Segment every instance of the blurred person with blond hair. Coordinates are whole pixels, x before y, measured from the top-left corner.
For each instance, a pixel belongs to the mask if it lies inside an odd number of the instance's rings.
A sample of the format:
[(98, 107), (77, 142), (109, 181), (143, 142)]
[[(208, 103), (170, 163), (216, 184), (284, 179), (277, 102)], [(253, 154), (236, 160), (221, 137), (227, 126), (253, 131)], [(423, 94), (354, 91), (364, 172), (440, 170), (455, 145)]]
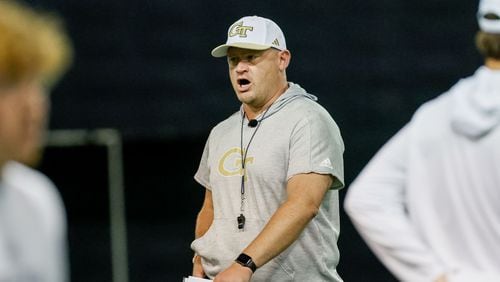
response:
[(1, 0), (0, 5), (0, 281), (35, 281), (56, 282), (68, 280), (66, 222), (64, 206), (56, 188), (47, 177), (30, 167), (36, 165), (41, 156), (49, 106), (47, 91), (69, 67), (72, 56), (72, 50), (69, 40), (56, 16), (37, 11), (21, 3), (15, 1)]
[(480, 30), (476, 35), (476, 46), (485, 59), (484, 64), (471, 76), (461, 80), (447, 92), (421, 106), (407, 125), (402, 129), (376, 154), (349, 188), (345, 202), (345, 207), (354, 224), (368, 245), (391, 272), (401, 281), (500, 282), (500, 0), (481, 0), (477, 14)]

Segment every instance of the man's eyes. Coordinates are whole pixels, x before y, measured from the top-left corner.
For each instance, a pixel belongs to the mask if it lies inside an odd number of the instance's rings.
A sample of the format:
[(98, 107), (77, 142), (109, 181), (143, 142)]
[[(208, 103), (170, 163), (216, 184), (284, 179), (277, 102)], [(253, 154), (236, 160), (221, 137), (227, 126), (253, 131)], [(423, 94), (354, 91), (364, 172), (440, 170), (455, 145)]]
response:
[(242, 60), (249, 62), (252, 62), (260, 56), (253, 54), (252, 55), (248, 55), (241, 57), (228, 57), (228, 61), (232, 64), (236, 64)]

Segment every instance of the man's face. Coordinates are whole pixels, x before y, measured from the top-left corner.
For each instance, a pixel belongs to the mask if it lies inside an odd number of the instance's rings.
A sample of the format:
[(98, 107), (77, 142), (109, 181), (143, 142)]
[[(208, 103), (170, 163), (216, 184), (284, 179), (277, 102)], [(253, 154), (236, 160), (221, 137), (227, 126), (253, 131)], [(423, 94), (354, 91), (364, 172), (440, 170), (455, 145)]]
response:
[(46, 126), (47, 116), (49, 105), (46, 95), (41, 83), (34, 81), (28, 81), (12, 87), (0, 89), (0, 163), (10, 160), (16, 160), (31, 165), (36, 164), (41, 155), (42, 149), (42, 143)]
[(278, 90), (280, 80), (282, 74), (280, 68), (281, 59), (279, 50), (269, 49), (261, 51), (237, 48), (232, 48), (228, 49), (227, 56), (230, 78), (233, 88), (239, 100), (243, 103), (256, 108), (262, 107)]

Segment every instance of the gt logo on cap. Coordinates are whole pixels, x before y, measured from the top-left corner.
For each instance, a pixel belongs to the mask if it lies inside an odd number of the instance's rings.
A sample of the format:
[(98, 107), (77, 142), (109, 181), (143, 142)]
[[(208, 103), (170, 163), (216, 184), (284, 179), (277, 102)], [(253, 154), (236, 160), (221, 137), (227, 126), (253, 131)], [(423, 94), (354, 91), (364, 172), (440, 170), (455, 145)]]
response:
[(250, 26), (243, 26), (243, 21), (235, 23), (232, 27), (231, 27), (228, 35), (230, 36), (228, 37), (233, 37), (238, 35), (240, 37), (247, 37), (247, 31), (252, 31), (254, 27)]

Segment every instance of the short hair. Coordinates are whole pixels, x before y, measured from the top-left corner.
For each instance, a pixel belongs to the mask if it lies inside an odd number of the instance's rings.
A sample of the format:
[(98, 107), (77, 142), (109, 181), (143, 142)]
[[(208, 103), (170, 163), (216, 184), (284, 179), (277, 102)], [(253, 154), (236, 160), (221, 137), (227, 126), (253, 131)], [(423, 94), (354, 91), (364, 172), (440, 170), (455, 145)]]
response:
[(475, 40), (476, 46), (479, 52), (486, 58), (492, 58), (500, 61), (500, 34), (487, 33), (479, 30), (476, 34)]
[[(476, 46), (480, 53), (486, 58), (493, 58), (499, 60), (500, 58), (500, 33), (493, 33), (482, 31), (477, 31), (475, 39)], [(500, 21), (500, 16), (495, 13), (487, 13), (481, 16), (485, 18), (482, 20), (489, 20), (489, 22)]]
[(57, 15), (35, 10), (20, 2), (12, 0), (0, 0), (0, 87), (15, 85), (25, 80), (35, 78), (40, 79), (49, 86), (55, 83), (71, 64), (73, 53), (72, 47), (69, 39), (62, 26), (62, 22)]

